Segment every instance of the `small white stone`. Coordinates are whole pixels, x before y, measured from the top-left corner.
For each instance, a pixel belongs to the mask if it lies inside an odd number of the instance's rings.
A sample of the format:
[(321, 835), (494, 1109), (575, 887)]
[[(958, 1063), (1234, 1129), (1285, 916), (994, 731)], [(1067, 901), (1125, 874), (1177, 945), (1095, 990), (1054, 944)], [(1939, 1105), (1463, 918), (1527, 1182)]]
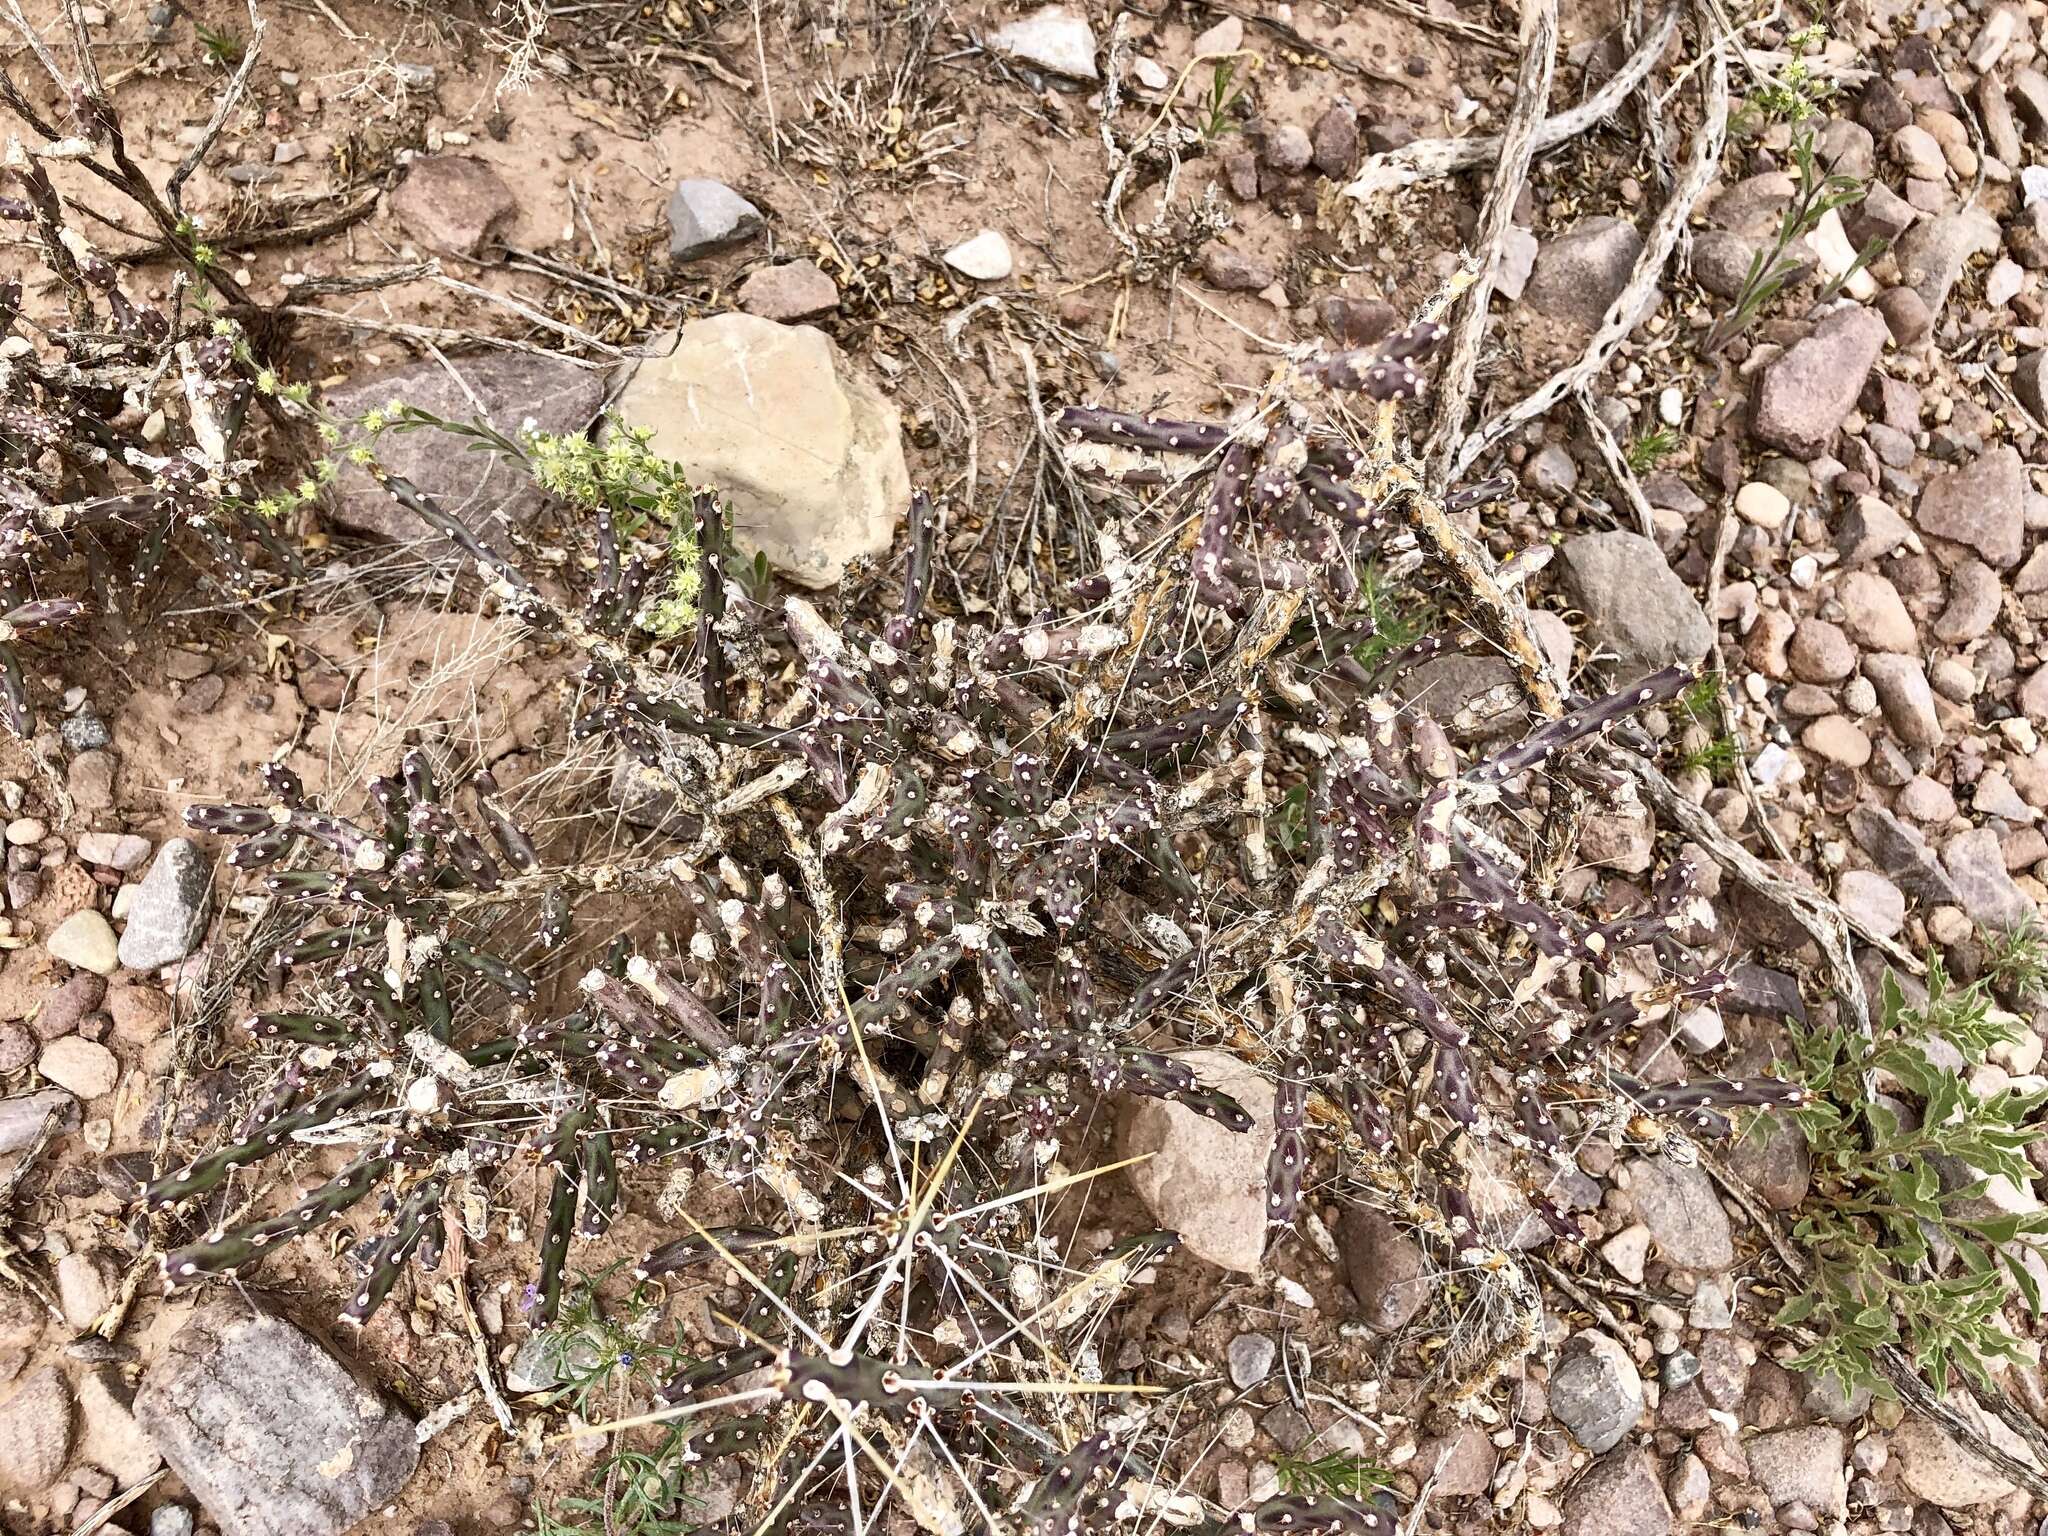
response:
[(971, 238), (953, 247), (944, 256), (945, 263), (956, 271), (976, 281), (998, 281), (1009, 278), (1014, 268), (1012, 252), (1005, 237), (998, 231), (984, 228)]
[(1141, 56), (1134, 61), (1132, 67), (1133, 76), (1141, 86), (1153, 91), (1164, 90), (1169, 86), (1172, 78), (1168, 71), (1153, 59)]
[(1658, 400), (1658, 413), (1660, 421), (1667, 426), (1675, 428), (1683, 424), (1683, 394), (1676, 386), (1669, 386), (1660, 392)]
[(1746, 520), (1767, 531), (1775, 532), (1783, 527), (1792, 510), (1789, 498), (1776, 487), (1761, 481), (1751, 481), (1740, 487), (1735, 498), (1735, 510)]

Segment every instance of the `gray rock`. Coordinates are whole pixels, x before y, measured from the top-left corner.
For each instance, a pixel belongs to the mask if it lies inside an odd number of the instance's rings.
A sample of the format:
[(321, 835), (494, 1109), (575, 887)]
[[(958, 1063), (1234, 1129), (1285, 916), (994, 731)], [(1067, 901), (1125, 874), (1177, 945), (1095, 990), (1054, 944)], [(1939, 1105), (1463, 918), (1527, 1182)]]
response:
[(1550, 1374), (1548, 1390), (1551, 1412), (1589, 1452), (1600, 1455), (1618, 1444), (1641, 1415), (1644, 1401), (1642, 1380), (1626, 1349), (1605, 1334), (1589, 1328), (1571, 1336)]
[(52, 1087), (29, 1094), (0, 1099), (0, 1155), (20, 1151), (34, 1143), (46, 1120), (55, 1117), (54, 1134), (77, 1129), (82, 1120), (76, 1098), (65, 1089)]
[(1846, 914), (1880, 937), (1893, 937), (1903, 927), (1906, 908), (1905, 897), (1896, 884), (1883, 875), (1871, 870), (1852, 869), (1843, 871), (1837, 880), (1836, 900)]
[(629, 753), (621, 752), (612, 776), (610, 796), (622, 819), (629, 825), (670, 837), (693, 837), (702, 827), (701, 820), (683, 810), (676, 786), (659, 771), (642, 764)]
[(1539, 251), (1539, 243), (1533, 232), (1518, 224), (1510, 224), (1502, 235), (1499, 261), (1495, 276), (1495, 288), (1502, 298), (1511, 303), (1523, 297)]
[(39, 1494), (50, 1488), (64, 1471), (72, 1438), (72, 1400), (62, 1375), (54, 1367), (44, 1367), (27, 1378), (0, 1406), (0, 1488), (22, 1496)]
[(1670, 1536), (1674, 1516), (1660, 1481), (1657, 1463), (1647, 1452), (1615, 1451), (1595, 1462), (1568, 1487), (1563, 1495), (1561, 1536)]
[(688, 261), (747, 242), (765, 226), (762, 214), (750, 201), (722, 182), (701, 178), (681, 179), (666, 208), (670, 232), (669, 252), (673, 261)]
[(1093, 82), (1100, 76), (1095, 62), (1096, 40), (1089, 22), (1080, 14), (1058, 5), (1045, 5), (1025, 18), (1006, 24), (988, 37), (989, 46), (1001, 55), (1074, 79)]
[(91, 706), (87, 705), (60, 720), (59, 730), (67, 750), (74, 754), (103, 751), (112, 746), (111, 732)]
[(79, 1423), (77, 1458), (110, 1473), (119, 1487), (130, 1488), (157, 1470), (163, 1458), (132, 1416), (128, 1395), (115, 1371), (104, 1369), (88, 1372), (80, 1381), (77, 1400)]
[(1579, 479), (1578, 468), (1569, 450), (1560, 444), (1550, 444), (1538, 451), (1523, 469), (1524, 482), (1539, 495), (1552, 500), (1564, 500), (1575, 489)]
[(1729, 230), (1707, 229), (1699, 231), (1695, 238), (1692, 262), (1693, 276), (1706, 291), (1722, 299), (1733, 300), (1742, 293), (1758, 248), (1758, 242)]
[(1783, 216), (1797, 190), (1795, 178), (1786, 171), (1769, 171), (1748, 177), (1731, 185), (1716, 195), (1706, 208), (1706, 222), (1713, 228), (1758, 240), (1775, 237), (1780, 228)]
[(203, 1310), (170, 1339), (150, 1366), (134, 1404), (135, 1418), (226, 1536), (339, 1536), (397, 1495), (416, 1466), (419, 1452), (412, 1419), (361, 1381), (290, 1323), (239, 1302)]
[(149, 839), (137, 835), (100, 832), (89, 832), (79, 835), (76, 846), (77, 857), (83, 862), (105, 866), (126, 873), (138, 869), (151, 853), (152, 845)]
[(1862, 671), (1875, 690), (1887, 725), (1906, 748), (1931, 751), (1940, 747), (1942, 731), (1924, 666), (1917, 657), (1893, 654), (1869, 654), (1862, 659)]
[(1690, 589), (1675, 575), (1654, 543), (1633, 532), (1615, 531), (1580, 535), (1566, 541), (1561, 550), (1561, 575), (1566, 591), (1588, 618), (1589, 638), (1617, 656), (1617, 683), (1624, 685), (1666, 665), (1698, 663), (1713, 646), (1714, 630)]
[(1129, 1169), (1128, 1178), (1161, 1227), (1179, 1232), (1188, 1253), (1221, 1269), (1257, 1274), (1265, 1246), (1266, 1165), (1272, 1139), (1274, 1086), (1250, 1066), (1226, 1051), (1207, 1049), (1180, 1053), (1178, 1059), (1194, 1070), (1203, 1084), (1230, 1094), (1253, 1119), (1252, 1129), (1240, 1134), (1175, 1102), (1144, 1096), (1128, 1106), (1122, 1129), (1122, 1157), (1152, 1156)]
[(1947, 474), (1930, 477), (1920, 495), (1914, 518), (1921, 533), (1969, 547), (1994, 568), (2004, 570), (2018, 563), (2024, 550), (2025, 505), (2029, 487), (2024, 465), (2015, 447), (2000, 444), (1981, 453), (1968, 464)]
[(1997, 250), (2002, 235), (1996, 221), (1979, 208), (1967, 212), (1922, 219), (1899, 236), (1893, 251), (1904, 284), (1916, 292), (1933, 315), (1941, 314), (1953, 286), (1971, 255)]
[(1719, 1203), (1710, 1177), (1699, 1167), (1660, 1157), (1637, 1160), (1630, 1164), (1631, 1185), (1638, 1218), (1648, 1227), (1666, 1263), (1694, 1271), (1720, 1271), (1734, 1265), (1735, 1253), (1729, 1219)]
[(1336, 1235), (1345, 1274), (1365, 1323), (1380, 1333), (1399, 1331), (1426, 1306), (1430, 1293), (1425, 1256), (1419, 1246), (1392, 1219), (1366, 1205), (1349, 1204), (1343, 1211)]
[(911, 497), (896, 408), (822, 331), (731, 313), (686, 322), (669, 351), (641, 362), (617, 400), (617, 414), (625, 425), (652, 428), (652, 450), (678, 463), (694, 480), (719, 486), (736, 544), (744, 554), (762, 553), (780, 572), (808, 587), (835, 585), (850, 561), (885, 554)]
[(1960, 894), (1920, 834), (1884, 807), (1866, 802), (1851, 809), (1847, 818), (1852, 837), (1885, 876), (1894, 882), (1908, 895), (1930, 905), (1960, 904)]
[(1008, 242), (1001, 232), (990, 228), (983, 228), (975, 235), (953, 246), (943, 256), (944, 263), (962, 275), (977, 281), (998, 281), (1008, 278), (1014, 270), (1014, 258)]
[(1276, 279), (1276, 272), (1270, 264), (1233, 246), (1212, 242), (1203, 250), (1201, 264), (1204, 278), (1213, 288), (1228, 292), (1256, 292), (1270, 286)]
[(2035, 915), (2034, 904), (2009, 876), (1997, 832), (1987, 827), (1972, 829), (1950, 838), (1942, 847), (1942, 863), (1965, 912), (1980, 925), (2005, 929), (2015, 928)]
[[(435, 361), (355, 377), (325, 397), (329, 415), (346, 424), (398, 400), (448, 420), (474, 420), (479, 400), (496, 430), (515, 437), (529, 420), (541, 433), (564, 434), (588, 429), (605, 393), (602, 376), (558, 358), (489, 352), (450, 360), (461, 383)], [(497, 528), (523, 526), (544, 506), (545, 497), (526, 475), (493, 454), (462, 451), (462, 445), (432, 431), (384, 434), (377, 442), (378, 457), (393, 474), (408, 479), (471, 529), (492, 542), (503, 543)], [(329, 511), (334, 523), (353, 532), (400, 540), (441, 539), (413, 514), (397, 505), (363, 470), (347, 461), (346, 450), (361, 434), (346, 425), (334, 456), (343, 464), (333, 487)]]
[(474, 156), (439, 155), (415, 159), (390, 201), (392, 212), (416, 241), (439, 253), (472, 260), (500, 242), (518, 215), (518, 203), (509, 186), (490, 165)]
[(165, 841), (136, 891), (118, 949), (121, 964), (131, 969), (148, 971), (189, 957), (206, 933), (212, 867), (197, 845), (186, 839), (176, 838)]
[(2013, 376), (2014, 388), (2022, 403), (2039, 420), (2048, 421), (2048, 349), (2038, 349), (2024, 355), (2020, 360)]
[(1334, 179), (1345, 178), (1355, 167), (1358, 155), (1359, 139), (1356, 116), (1348, 104), (1340, 100), (1334, 103), (1317, 119), (1312, 138), (1314, 166), (1324, 174)]
[[(1980, 560), (1967, 559), (1959, 563), (1951, 575), (1947, 606), (1932, 626), (1935, 638), (1947, 646), (1963, 646), (1989, 632), (1998, 615), (2002, 597), (2001, 583), (1998, 575)], [(2015, 590), (2026, 592), (2024, 567)]]
[(53, 1041), (44, 1047), (38, 1059), (38, 1069), (43, 1077), (82, 1100), (93, 1100), (113, 1090), (119, 1078), (119, 1061), (110, 1051), (98, 1043), (76, 1036), (68, 1036)]
[(542, 1328), (531, 1331), (522, 1342), (506, 1374), (506, 1384), (509, 1390), (519, 1393), (535, 1393), (549, 1390), (561, 1384), (565, 1368), (572, 1377), (586, 1375), (602, 1363), (598, 1343), (587, 1334), (573, 1333), (565, 1337), (550, 1329)]
[(1263, 1333), (1251, 1332), (1235, 1336), (1227, 1347), (1227, 1366), (1232, 1384), (1241, 1391), (1256, 1386), (1267, 1378), (1277, 1357), (1277, 1343), (1271, 1336)]
[(1844, 1466), (1844, 1440), (1841, 1430), (1823, 1426), (1804, 1426), (1777, 1430), (1754, 1436), (1746, 1445), (1753, 1480), (1777, 1506), (1802, 1503), (1810, 1511), (1840, 1519), (1847, 1515), (1847, 1493)]
[(1804, 460), (1821, 453), (1855, 402), (1888, 337), (1886, 325), (1880, 315), (1856, 305), (1847, 305), (1829, 314), (1812, 332), (1768, 365), (1760, 375), (1751, 411), (1751, 434), (1760, 441)]
[(1621, 293), (1643, 248), (1641, 236), (1634, 226), (1621, 219), (1603, 216), (1584, 220), (1569, 231), (1542, 244), (1522, 299), (1532, 311), (1591, 330), (1596, 329)]
[(149, 1536), (193, 1536), (195, 1528), (194, 1518), (189, 1508), (179, 1504), (163, 1504), (152, 1512), (150, 1519)]
[(1899, 547), (1911, 532), (1910, 526), (1889, 504), (1874, 496), (1858, 496), (1844, 513), (1835, 535), (1835, 545), (1846, 565), (1853, 566), (1878, 559)]
[(1260, 137), (1261, 155), (1266, 165), (1283, 174), (1295, 174), (1307, 169), (1313, 157), (1313, 142), (1306, 131), (1292, 123), (1272, 123), (1265, 126)]

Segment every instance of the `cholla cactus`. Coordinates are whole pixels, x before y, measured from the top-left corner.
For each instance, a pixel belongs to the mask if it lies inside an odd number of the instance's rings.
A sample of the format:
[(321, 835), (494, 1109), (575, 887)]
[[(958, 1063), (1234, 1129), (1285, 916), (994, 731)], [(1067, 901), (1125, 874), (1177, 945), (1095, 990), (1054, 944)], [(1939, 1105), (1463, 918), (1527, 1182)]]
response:
[[(1554, 893), (1581, 793), (1620, 793), (1597, 743), (1686, 684), (1676, 671), (1561, 710), (1461, 768), (1441, 731), (1383, 691), (1463, 637), (1446, 631), (1368, 667), (1355, 654), (1374, 624), (1352, 572), (1364, 557), (1402, 554), (1422, 493), (1389, 452), (1391, 417), (1361, 446), (1303, 400), (1341, 390), (1391, 409), (1440, 328), (1422, 325), (1375, 354), (1309, 359), (1237, 423), (1162, 423), (1080, 408), (1060, 418), (1068, 433), (1150, 452), (1114, 470), (1199, 509), (1148, 547), (1113, 529), (1101, 568), (1027, 621), (988, 628), (945, 613), (933, 588), (939, 515), (914, 504), (899, 602), (871, 630), (789, 598), (778, 628), (752, 628), (719, 579), (715, 519), (700, 518), (701, 608), (691, 671), (666, 669), (627, 632), (636, 578), (600, 544), (598, 596), (565, 609), (411, 486), (384, 475), (394, 494), (468, 549), (515, 613), (588, 654), (595, 705), (576, 724), (669, 774), (698, 829), (665, 867), (687, 914), (676, 932), (624, 934), (573, 1010), (474, 1039), (440, 983), (341, 975), (368, 1003), (366, 1019), (274, 1017), (275, 1034), (407, 1076), (389, 1040), (433, 1041), (478, 1073), (523, 1073), (539, 1096), (521, 1139), (552, 1172), (535, 1306), (551, 1313), (569, 1243), (616, 1207), (632, 1156), (678, 1154), (741, 1186), (763, 1220), (710, 1234), (697, 1227), (642, 1259), (643, 1279), (719, 1261), (748, 1297), (731, 1342), (666, 1384), (675, 1414), (745, 1410), (688, 1438), (688, 1456), (785, 1453), (764, 1477), (777, 1518), (818, 1524), (866, 1493), (878, 1456), (907, 1468), (932, 1424), (962, 1496), (992, 1530), (1091, 1530), (1121, 1467), (1144, 1463), (1147, 1427), (1133, 1408), (1126, 1442), (1047, 1402), (1014, 1365), (1108, 1306), (1174, 1243), (1148, 1233), (1092, 1259), (1052, 1252), (1017, 1220), (1033, 1198), (1072, 1181), (1055, 1167), (1062, 1125), (1112, 1094), (1157, 1095), (1248, 1133), (1253, 1118), (1186, 1068), (1177, 1047), (1220, 1041), (1256, 1057), (1280, 1079), (1269, 1151), (1268, 1219), (1284, 1231), (1323, 1157), (1384, 1170), (1436, 1206), (1457, 1245), (1479, 1244), (1455, 1148), (1478, 1140), (1536, 1170), (1569, 1151), (1568, 1134), (1662, 1112), (1705, 1134), (1727, 1129), (1727, 1107), (1794, 1102), (1796, 1091), (1768, 1080), (1642, 1085), (1608, 1065), (1610, 1046), (1726, 983), (1689, 947), (1701, 915), (1682, 861), (1669, 867), (1641, 913), (1572, 911)], [(199, 824), (246, 836), (244, 863), (311, 842), (338, 867), (273, 877), (277, 889), (350, 916), (284, 947), (290, 965), (323, 965), (370, 946), (463, 968), (518, 993), (519, 974), (448, 931), (461, 901), (534, 876), (488, 791), (481, 802), (499, 852), (469, 837), (422, 765), (385, 784), (381, 830), (336, 821), (280, 782), (275, 804), (201, 812)], [(479, 1142), (491, 1112), (450, 1072), (435, 1108), (386, 1124), (357, 1165), (277, 1219), (264, 1243), (305, 1228), (395, 1174), (411, 1203), (376, 1248), (370, 1298), (408, 1244), (431, 1251), (430, 1179), (474, 1176), (438, 1155)], [(1388, 1517), (1356, 1505), (1282, 1498), (1217, 1529), (1377, 1532)], [(311, 1124), (287, 1115), (169, 1185), (188, 1194)], [(187, 1252), (196, 1272), (259, 1246), (247, 1231)], [(1298, 847), (1276, 855), (1269, 828), (1289, 799), (1303, 808)], [(805, 1166), (831, 1136), (836, 1179)], [(1082, 1277), (1048, 1295), (1046, 1260)]]
[[(172, 1286), (237, 1272), (276, 1244), (325, 1224), (381, 1190), (386, 1227), (365, 1251), (364, 1273), (342, 1316), (360, 1324), (386, 1299), (409, 1253), (429, 1269), (439, 1262), (444, 1206), (499, 1176), (515, 1147), (531, 1150), (552, 1180), (533, 1307), (541, 1322), (552, 1316), (560, 1297), (571, 1230), (593, 1237), (606, 1227), (620, 1199), (619, 1165), (669, 1155), (683, 1144), (688, 1128), (643, 1113), (657, 1107), (644, 1079), (625, 1073), (627, 1088), (647, 1101), (630, 1123), (613, 1124), (607, 1099), (629, 1049), (596, 1022), (577, 1015), (543, 1026), (496, 1017), (482, 1027), (457, 1017), (461, 978), (468, 975), (523, 1003), (534, 986), (518, 967), (457, 933), (461, 904), (515, 896), (548, 880), (531, 840), (505, 808), (487, 772), (470, 778), (474, 832), (425, 754), (415, 751), (395, 774), (371, 780), (366, 790), (378, 821), (368, 826), (312, 806), (296, 776), (278, 764), (265, 768), (268, 803), (192, 807), (185, 818), (193, 828), (240, 838), (228, 861), (241, 870), (273, 867), (295, 852), (315, 852), (333, 867), (276, 870), (263, 883), (299, 915), (305, 928), (278, 948), (273, 959), (322, 1000), (319, 1011), (259, 1012), (245, 1026), (253, 1040), (289, 1049), (280, 1085), (227, 1144), (150, 1185), (146, 1198), (161, 1208), (218, 1190), (232, 1173), (310, 1140), (359, 1140), (369, 1148), (342, 1172), (276, 1217), (206, 1236), (163, 1257), (164, 1276)], [(324, 1094), (304, 1096), (313, 1073), (339, 1082)], [(537, 915), (544, 937), (557, 916), (543, 903)]]
[(253, 389), (239, 374), (237, 333), (229, 326), (195, 329), (176, 323), (176, 302), (161, 309), (137, 304), (123, 291), (115, 268), (65, 221), (62, 204), (41, 163), (16, 144), (1, 167), (25, 195), (0, 197), (0, 220), (29, 225), (47, 277), (68, 301), (64, 323), (25, 313), (22, 281), (0, 282), (0, 716), (17, 734), (28, 734), (33, 722), (16, 641), (41, 628), (75, 619), (86, 610), (82, 599), (46, 596), (80, 536), (122, 541), (119, 561), (139, 584), (158, 567), (174, 533), (183, 530), (204, 555), (209, 569), (240, 597), (255, 591), (258, 575), (242, 550), (243, 538), (259, 540), (280, 562), (290, 560), (247, 483), (255, 466), (233, 451)]

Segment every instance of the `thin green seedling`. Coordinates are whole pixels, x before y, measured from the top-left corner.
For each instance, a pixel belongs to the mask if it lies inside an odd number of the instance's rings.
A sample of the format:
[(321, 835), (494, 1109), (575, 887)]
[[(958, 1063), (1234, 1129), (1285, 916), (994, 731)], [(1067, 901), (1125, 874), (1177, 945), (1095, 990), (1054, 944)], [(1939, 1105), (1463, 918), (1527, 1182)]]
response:
[[(1771, 244), (1754, 252), (1732, 307), (1714, 322), (1703, 343), (1703, 351), (1712, 355), (1749, 328), (1786, 288), (1812, 270), (1811, 257), (1795, 249), (1829, 214), (1854, 205), (1867, 196), (1868, 182), (1856, 177), (1824, 171), (1819, 164), (1812, 132), (1797, 136), (1790, 148), (1796, 174), (1795, 187)], [(1888, 247), (1886, 239), (1875, 236), (1860, 249), (1848, 268), (1824, 283), (1817, 298), (1826, 303)]]

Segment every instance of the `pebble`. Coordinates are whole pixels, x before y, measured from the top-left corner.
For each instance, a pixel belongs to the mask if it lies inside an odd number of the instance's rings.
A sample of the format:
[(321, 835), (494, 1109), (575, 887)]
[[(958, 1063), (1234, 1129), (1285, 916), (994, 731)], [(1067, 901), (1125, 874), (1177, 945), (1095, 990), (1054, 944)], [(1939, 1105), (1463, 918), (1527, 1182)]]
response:
[(62, 738), (69, 751), (76, 755), (106, 750), (112, 745), (112, 734), (88, 704), (62, 719), (59, 727)]
[(58, 1039), (45, 1046), (38, 1060), (38, 1069), (43, 1077), (82, 1100), (92, 1100), (112, 1091), (119, 1077), (119, 1060), (103, 1046), (74, 1035)]
[(72, 914), (49, 935), (45, 947), (54, 958), (102, 976), (111, 975), (119, 967), (118, 942), (106, 918), (95, 910), (89, 909)]
[(1006, 24), (988, 36), (988, 44), (998, 54), (1074, 79), (1091, 82), (1100, 78), (1096, 61), (1096, 39), (1088, 20), (1079, 13), (1057, 5), (1047, 5), (1020, 19)]
[(947, 266), (976, 281), (1001, 281), (1012, 276), (1014, 264), (1011, 248), (1000, 231), (984, 228), (970, 238), (954, 246), (943, 257)]
[(1641, 1415), (1644, 1402), (1642, 1379), (1627, 1351), (1609, 1335), (1588, 1328), (1571, 1336), (1549, 1376), (1550, 1411), (1587, 1450), (1599, 1455), (1617, 1445)]
[(1227, 1347), (1227, 1364), (1231, 1383), (1240, 1390), (1246, 1390), (1264, 1381), (1270, 1372), (1277, 1356), (1277, 1343), (1269, 1334), (1249, 1332), (1235, 1337)]
[(836, 310), (841, 300), (837, 283), (811, 260), (799, 260), (756, 269), (741, 285), (738, 294), (740, 307), (748, 313), (779, 322), (797, 322)]
[(1751, 481), (1742, 486), (1735, 498), (1735, 510), (1747, 521), (1771, 533), (1782, 529), (1792, 510), (1790, 501), (1782, 490), (1761, 481)]
[(748, 241), (764, 227), (763, 216), (751, 202), (720, 181), (688, 177), (679, 182), (666, 210), (670, 229), (669, 253), (673, 261), (690, 261)]
[(210, 864), (196, 844), (182, 837), (165, 841), (136, 891), (118, 947), (119, 962), (131, 969), (147, 971), (182, 960), (191, 954), (205, 934), (212, 872)]
[(132, 834), (100, 832), (86, 832), (78, 838), (76, 848), (77, 856), (82, 862), (107, 867), (125, 873), (138, 869), (148, 857), (153, 845), (149, 839)]

